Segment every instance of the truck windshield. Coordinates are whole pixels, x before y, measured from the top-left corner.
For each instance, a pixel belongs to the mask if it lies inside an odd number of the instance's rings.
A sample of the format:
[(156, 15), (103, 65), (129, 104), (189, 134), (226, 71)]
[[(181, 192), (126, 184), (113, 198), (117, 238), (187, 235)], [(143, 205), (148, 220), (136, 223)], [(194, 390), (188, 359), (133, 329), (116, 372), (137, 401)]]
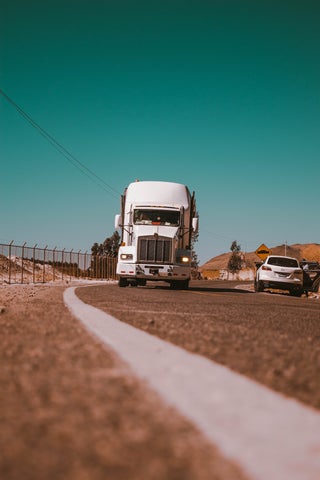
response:
[(156, 225), (175, 226), (179, 226), (180, 215), (179, 211), (160, 210), (140, 209), (136, 209), (134, 212), (134, 224), (141, 225)]

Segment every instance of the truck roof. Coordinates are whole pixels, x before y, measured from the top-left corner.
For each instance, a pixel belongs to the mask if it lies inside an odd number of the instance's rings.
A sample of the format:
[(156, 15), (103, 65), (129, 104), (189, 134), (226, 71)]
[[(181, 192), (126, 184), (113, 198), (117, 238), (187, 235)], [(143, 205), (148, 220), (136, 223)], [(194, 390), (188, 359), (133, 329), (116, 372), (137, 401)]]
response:
[(181, 207), (182, 206), (186, 208), (190, 207), (190, 193), (188, 189), (185, 185), (171, 182), (155, 181), (137, 181), (130, 184), (125, 191), (126, 199), (126, 203), (148, 206), (146, 205), (153, 206)]

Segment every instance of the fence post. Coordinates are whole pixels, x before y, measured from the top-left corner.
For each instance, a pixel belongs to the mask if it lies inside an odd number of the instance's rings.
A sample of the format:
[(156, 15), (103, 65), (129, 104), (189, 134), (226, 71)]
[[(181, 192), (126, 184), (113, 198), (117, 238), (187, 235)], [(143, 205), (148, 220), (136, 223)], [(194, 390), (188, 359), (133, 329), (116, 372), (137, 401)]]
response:
[(46, 254), (46, 250), (48, 246), (47, 244), (45, 248), (44, 247), (43, 263), (43, 283), (45, 283), (45, 268)]
[(73, 270), (72, 265), (72, 253), (73, 249), (71, 249), (69, 256), (69, 261), (70, 265), (69, 272), (69, 279), (71, 283)]
[(33, 283), (35, 283), (35, 250), (37, 246), (37, 244), (35, 244), (33, 248)]
[[(84, 269), (86, 273), (87, 271), (87, 249), (84, 254), (85, 258), (84, 256)], [(87, 273), (86, 274), (86, 278), (88, 279), (89, 277)]]
[(55, 246), (53, 250), (53, 266), (52, 264), (53, 270), (53, 282), (55, 282), (55, 253), (57, 246)]
[(62, 251), (62, 282), (64, 278), (64, 257), (65, 247)]
[(77, 271), (76, 278), (79, 278), (80, 272), (80, 256), (81, 248), (78, 252), (77, 263)]
[(24, 242), (24, 244), (22, 246), (22, 254), (21, 269), (21, 284), (23, 284), (23, 264), (24, 252), (24, 248), (26, 244), (26, 242)]
[(9, 253), (8, 257), (9, 263), (9, 284), (11, 284), (11, 249), (13, 242), (13, 240), (12, 240), (9, 245), (9, 250), (8, 254)]

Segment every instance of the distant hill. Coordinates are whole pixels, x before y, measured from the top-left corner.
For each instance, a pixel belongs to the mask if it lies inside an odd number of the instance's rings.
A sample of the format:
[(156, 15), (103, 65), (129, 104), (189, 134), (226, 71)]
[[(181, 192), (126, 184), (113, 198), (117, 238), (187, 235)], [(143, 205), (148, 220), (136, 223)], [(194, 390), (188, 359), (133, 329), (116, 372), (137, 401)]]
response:
[[(297, 258), (300, 262), (303, 258), (310, 261), (316, 261), (320, 262), (320, 244), (314, 243), (307, 244), (281, 245), (273, 247), (269, 247), (272, 254), (279, 255), (284, 255), (286, 250), (286, 255)], [(199, 267), (200, 272), (204, 273), (206, 271), (218, 271), (227, 269), (227, 265), (231, 254), (231, 251), (212, 258), (203, 265)], [(246, 268), (254, 268), (256, 262), (260, 260), (258, 256), (253, 252), (243, 252), (243, 258)]]

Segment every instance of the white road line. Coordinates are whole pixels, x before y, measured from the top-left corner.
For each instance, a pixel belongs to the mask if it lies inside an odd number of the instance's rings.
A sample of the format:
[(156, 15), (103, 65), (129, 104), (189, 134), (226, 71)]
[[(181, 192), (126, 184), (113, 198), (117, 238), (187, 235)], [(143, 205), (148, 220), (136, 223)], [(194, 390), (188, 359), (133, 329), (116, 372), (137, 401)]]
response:
[(225, 456), (238, 463), (253, 480), (320, 480), (320, 414), (317, 410), (307, 407), (292, 399), (284, 397), (253, 381), (203, 357), (193, 354), (122, 322), (98, 309), (81, 302), (75, 294), (75, 286), (64, 291), (64, 299), (71, 312), (93, 333), (108, 346), (115, 350), (131, 367), (136, 374), (147, 381), (162, 397), (168, 403), (174, 406), (197, 426), (220, 450)]

